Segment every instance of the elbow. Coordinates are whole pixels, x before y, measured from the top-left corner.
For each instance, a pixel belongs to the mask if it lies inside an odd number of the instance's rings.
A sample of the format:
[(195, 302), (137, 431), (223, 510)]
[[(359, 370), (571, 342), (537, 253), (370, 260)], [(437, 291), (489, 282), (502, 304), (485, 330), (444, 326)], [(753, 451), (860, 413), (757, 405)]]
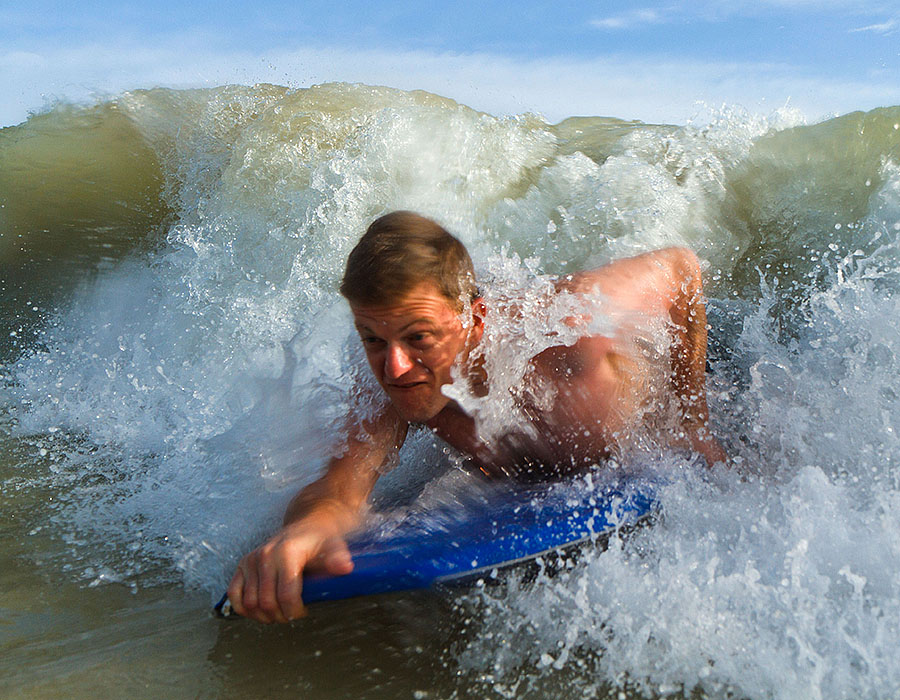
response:
[(700, 300), (702, 293), (702, 273), (700, 260), (693, 251), (685, 247), (674, 247), (663, 250), (669, 265), (670, 278), (674, 287), (672, 297), (673, 302), (680, 298), (687, 298), (688, 303), (694, 303)]
[(683, 280), (695, 280), (699, 283), (701, 276), (701, 266), (700, 261), (696, 254), (690, 249), (685, 247), (673, 247), (665, 249), (667, 256), (677, 277)]

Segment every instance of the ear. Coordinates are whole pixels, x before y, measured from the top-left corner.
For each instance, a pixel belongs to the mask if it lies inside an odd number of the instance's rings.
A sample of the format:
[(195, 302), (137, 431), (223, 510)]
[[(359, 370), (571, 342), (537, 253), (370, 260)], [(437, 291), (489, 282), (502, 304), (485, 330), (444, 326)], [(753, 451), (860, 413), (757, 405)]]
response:
[(473, 346), (478, 344), (481, 340), (484, 331), (485, 319), (487, 312), (487, 307), (482, 297), (477, 297), (471, 302), (472, 316), (471, 314), (472, 323), (468, 333)]

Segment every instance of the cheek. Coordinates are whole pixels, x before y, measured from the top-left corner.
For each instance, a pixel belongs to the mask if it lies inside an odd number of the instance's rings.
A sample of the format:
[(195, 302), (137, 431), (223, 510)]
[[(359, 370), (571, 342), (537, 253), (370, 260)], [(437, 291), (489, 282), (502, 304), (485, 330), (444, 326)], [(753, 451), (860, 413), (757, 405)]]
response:
[(382, 370), (384, 366), (384, 359), (380, 353), (368, 352), (365, 354), (370, 367), (375, 376), (380, 378)]
[(451, 343), (433, 354), (429, 359), (430, 360), (427, 364), (429, 368), (435, 375), (440, 377), (449, 381), (452, 367), (458, 355), (458, 349), (455, 344)]

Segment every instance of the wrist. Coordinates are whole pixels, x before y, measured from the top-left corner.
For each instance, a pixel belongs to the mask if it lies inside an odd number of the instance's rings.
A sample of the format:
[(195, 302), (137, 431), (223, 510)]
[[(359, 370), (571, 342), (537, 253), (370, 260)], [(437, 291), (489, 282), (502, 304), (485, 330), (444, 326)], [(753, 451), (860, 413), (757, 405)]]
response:
[(307, 528), (312, 527), (329, 536), (342, 535), (356, 526), (360, 517), (344, 504), (336, 499), (317, 499), (314, 503), (292, 505), (285, 514), (283, 525), (285, 529), (297, 527)]

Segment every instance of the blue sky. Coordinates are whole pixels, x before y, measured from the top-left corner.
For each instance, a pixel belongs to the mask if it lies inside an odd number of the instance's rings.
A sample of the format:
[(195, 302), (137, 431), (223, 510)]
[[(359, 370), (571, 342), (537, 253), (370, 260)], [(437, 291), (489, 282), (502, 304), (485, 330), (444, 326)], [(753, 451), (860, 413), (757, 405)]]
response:
[(76, 2), (36, 1), (0, 6), (0, 125), (17, 123), (56, 99), (83, 100), (144, 86), (198, 87), (266, 81), (296, 87), (336, 80), (426, 89), (498, 115), (534, 110), (554, 122), (570, 115), (599, 115), (681, 123), (707, 110), (729, 105), (765, 115), (787, 104), (813, 120), (834, 114), (900, 103), (900, 8), (895, 1), (791, 0), (660, 2), (475, 2), (275, 0), (131, 3), (102, 0)]

